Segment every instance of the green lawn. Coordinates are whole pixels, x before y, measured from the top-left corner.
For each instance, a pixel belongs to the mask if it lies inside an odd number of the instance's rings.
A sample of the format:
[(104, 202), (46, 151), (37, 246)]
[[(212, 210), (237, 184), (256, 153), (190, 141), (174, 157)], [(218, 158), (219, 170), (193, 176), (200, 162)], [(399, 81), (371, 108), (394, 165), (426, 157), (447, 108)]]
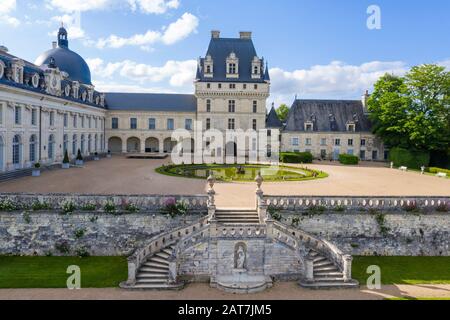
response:
[[(69, 276), (66, 272), (68, 266), (77, 264), (81, 269), (81, 288), (99, 288), (118, 287), (119, 283), (127, 279), (127, 265), (125, 257), (90, 257), (86, 258), (68, 257), (20, 257), (0, 256), (0, 288), (66, 288), (66, 281)], [(450, 284), (450, 257), (355, 257), (353, 264), (353, 277), (364, 285), (368, 276), (365, 271), (369, 265), (377, 265), (381, 267), (383, 284)]]
[(119, 283), (127, 279), (127, 265), (125, 257), (89, 257), (85, 258), (69, 257), (18, 257), (0, 256), (0, 288), (66, 288), (66, 284), (67, 278), (71, 275), (66, 273), (67, 267), (73, 265), (79, 266), (81, 270), (81, 288), (101, 288), (118, 287)]
[(365, 285), (369, 276), (366, 272), (368, 266), (373, 265), (378, 265), (381, 269), (381, 278), (382, 284), (450, 284), (450, 257), (354, 257), (352, 269), (354, 278), (358, 280), (360, 284)]

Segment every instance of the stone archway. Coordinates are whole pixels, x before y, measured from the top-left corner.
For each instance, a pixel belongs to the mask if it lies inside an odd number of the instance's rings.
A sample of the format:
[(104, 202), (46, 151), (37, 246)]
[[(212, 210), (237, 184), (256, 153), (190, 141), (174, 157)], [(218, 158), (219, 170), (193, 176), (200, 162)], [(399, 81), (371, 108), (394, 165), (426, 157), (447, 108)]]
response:
[(111, 137), (108, 141), (108, 146), (109, 150), (113, 153), (122, 153), (122, 139), (118, 137)]
[(175, 147), (177, 143), (177, 142), (172, 140), (172, 138), (166, 138), (164, 141), (164, 153), (171, 153), (172, 151)]
[(151, 137), (145, 140), (145, 152), (148, 153), (158, 153), (160, 152), (159, 147), (159, 141), (157, 138)]
[(129, 137), (127, 141), (127, 153), (140, 153), (140, 149), (141, 143), (140, 139), (136, 137)]

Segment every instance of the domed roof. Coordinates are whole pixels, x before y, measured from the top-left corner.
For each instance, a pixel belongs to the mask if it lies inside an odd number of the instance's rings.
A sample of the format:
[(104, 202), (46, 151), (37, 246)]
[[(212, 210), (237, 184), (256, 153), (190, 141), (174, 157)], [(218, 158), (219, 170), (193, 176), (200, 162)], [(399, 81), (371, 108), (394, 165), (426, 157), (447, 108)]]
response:
[(42, 54), (36, 59), (35, 64), (42, 67), (49, 64), (51, 59), (53, 58), (56, 65), (61, 71), (68, 73), (70, 80), (79, 82), (88, 85), (92, 85), (91, 80), (91, 73), (88, 65), (82, 57), (68, 48), (67, 30), (61, 27), (58, 33), (58, 45), (57, 47), (47, 51)]

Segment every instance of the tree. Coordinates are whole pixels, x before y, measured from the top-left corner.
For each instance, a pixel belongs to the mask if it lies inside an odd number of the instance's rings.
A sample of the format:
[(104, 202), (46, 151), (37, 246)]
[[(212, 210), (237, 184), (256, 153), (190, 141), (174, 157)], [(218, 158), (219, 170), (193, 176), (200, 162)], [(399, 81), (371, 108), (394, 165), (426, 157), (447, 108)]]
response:
[(290, 109), (286, 104), (281, 104), (276, 111), (278, 117), (282, 122), (286, 121), (289, 113)]
[(445, 71), (445, 68), (435, 65), (423, 65), (412, 68), (403, 78), (387, 74), (380, 78), (375, 85), (374, 92), (368, 101), (368, 108), (371, 113), (370, 117), (373, 124), (373, 132), (383, 140), (387, 146), (426, 151), (440, 151), (448, 149), (450, 141), (450, 113), (449, 109), (450, 85), (450, 73)]

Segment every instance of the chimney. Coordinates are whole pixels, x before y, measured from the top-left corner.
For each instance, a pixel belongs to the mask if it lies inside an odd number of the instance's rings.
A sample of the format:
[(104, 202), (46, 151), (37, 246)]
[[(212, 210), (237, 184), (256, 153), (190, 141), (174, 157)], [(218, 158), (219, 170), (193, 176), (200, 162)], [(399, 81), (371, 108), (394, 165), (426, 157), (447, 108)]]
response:
[(368, 113), (368, 102), (369, 96), (370, 98), (369, 92), (367, 89), (362, 97), (362, 102), (364, 113)]
[(245, 32), (241, 31), (240, 34), (240, 39), (252, 39), (252, 32)]
[(212, 38), (216, 38), (214, 39), (220, 38), (220, 31), (216, 30), (212, 30), (214, 31), (211, 31)]
[(55, 49), (57, 48), (57, 43), (58, 42), (54, 41), (52, 43), (52, 48)]

